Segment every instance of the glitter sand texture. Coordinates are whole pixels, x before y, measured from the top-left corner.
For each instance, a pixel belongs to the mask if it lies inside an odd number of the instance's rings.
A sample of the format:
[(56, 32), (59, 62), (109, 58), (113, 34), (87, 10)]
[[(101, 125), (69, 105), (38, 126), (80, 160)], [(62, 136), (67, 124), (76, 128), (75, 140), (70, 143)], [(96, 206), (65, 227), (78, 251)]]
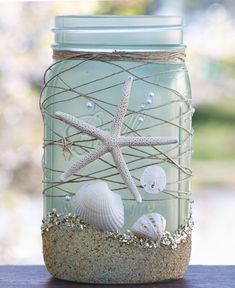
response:
[[(43, 225), (43, 250), (45, 263), (48, 270), (54, 277), (66, 280), (91, 283), (147, 283), (182, 278), (189, 261), (191, 249), (191, 228), (184, 229), (182, 236), (171, 236), (166, 233), (161, 242), (153, 245), (154, 241), (140, 239), (130, 234), (108, 233), (97, 230), (86, 224), (80, 222), (76, 217), (68, 216), (61, 220), (52, 213), (52, 221)], [(179, 243), (175, 247), (170, 244), (170, 239), (177, 238)]]

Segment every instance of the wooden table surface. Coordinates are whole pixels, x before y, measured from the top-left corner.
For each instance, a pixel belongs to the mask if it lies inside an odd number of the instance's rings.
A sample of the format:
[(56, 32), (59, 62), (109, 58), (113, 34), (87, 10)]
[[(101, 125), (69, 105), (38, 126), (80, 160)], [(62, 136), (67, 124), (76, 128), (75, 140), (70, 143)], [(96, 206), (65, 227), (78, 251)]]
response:
[(235, 266), (189, 266), (189, 268), (183, 279), (174, 281), (155, 284), (137, 285), (99, 285), (79, 284), (60, 280), (52, 278), (44, 266), (0, 266), (0, 288), (24, 288), (22, 287), (31, 288), (37, 287), (42, 288), (70, 288), (74, 287), (81, 288), (88, 288), (92, 287), (99, 288), (103, 287), (107, 288), (112, 287), (120, 287), (157, 288), (211, 288), (209, 287), (218, 288), (235, 288)]

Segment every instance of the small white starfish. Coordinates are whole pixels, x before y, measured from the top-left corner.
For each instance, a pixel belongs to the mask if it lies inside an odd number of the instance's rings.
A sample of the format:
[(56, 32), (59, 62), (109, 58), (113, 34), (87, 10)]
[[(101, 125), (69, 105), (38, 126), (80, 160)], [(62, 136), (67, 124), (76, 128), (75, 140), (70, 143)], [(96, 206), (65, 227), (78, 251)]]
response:
[(131, 89), (133, 78), (129, 76), (124, 85), (122, 97), (117, 109), (116, 114), (113, 119), (110, 132), (104, 131), (81, 120), (71, 115), (61, 112), (55, 112), (56, 118), (72, 126), (81, 131), (102, 141), (102, 143), (97, 148), (83, 156), (79, 159), (67, 170), (60, 176), (60, 180), (64, 182), (71, 176), (81, 169), (102, 156), (107, 153), (110, 152), (121, 176), (138, 203), (139, 202), (143, 201), (139, 192), (127, 166), (121, 151), (121, 147), (137, 146), (141, 146), (164, 145), (178, 143), (177, 138), (171, 137), (146, 137), (124, 136), (121, 135), (122, 124), (127, 111)]

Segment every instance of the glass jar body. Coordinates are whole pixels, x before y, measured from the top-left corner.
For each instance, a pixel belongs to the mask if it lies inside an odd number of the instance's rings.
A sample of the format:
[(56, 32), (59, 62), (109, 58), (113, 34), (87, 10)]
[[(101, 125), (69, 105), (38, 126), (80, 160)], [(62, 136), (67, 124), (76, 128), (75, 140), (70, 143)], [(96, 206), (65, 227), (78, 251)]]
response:
[[(145, 54), (144, 59), (138, 59), (133, 51), (133, 57), (122, 55), (118, 58), (111, 57), (112, 52), (99, 49), (99, 51), (61, 59), (54, 62), (46, 75), (46, 83), (41, 105), (45, 125), (44, 146), (44, 218), (43, 241), (44, 257), (48, 270), (55, 276), (62, 279), (93, 283), (142, 283), (181, 278), (188, 265), (191, 247), (190, 226), (191, 217), (190, 204), (191, 174), (191, 118), (192, 114), (190, 84), (186, 67), (183, 61), (165, 61), (150, 59)], [(60, 181), (61, 174), (72, 166), (75, 162), (98, 149), (106, 141), (88, 133), (79, 126), (60, 117), (62, 112), (103, 131), (106, 136), (112, 133), (113, 123), (124, 95), (123, 86), (131, 77), (133, 81), (125, 113), (120, 124), (120, 135), (114, 137), (134, 137), (139, 139), (154, 137), (170, 137), (177, 140), (167, 145), (126, 145), (118, 148), (120, 153), (142, 199), (138, 204), (123, 174), (123, 166), (119, 167), (114, 154), (111, 148), (100, 156), (86, 162), (81, 169), (70, 175), (66, 181)], [(110, 219), (110, 212), (105, 211), (109, 196), (106, 197), (101, 210), (97, 211), (101, 195), (97, 197), (96, 188), (102, 196), (105, 189), (119, 197), (114, 205), (116, 210), (123, 204), (123, 223), (113, 230), (107, 223)], [(161, 237), (157, 239), (150, 235), (138, 235), (135, 230), (136, 223), (150, 229), (150, 234), (156, 233), (156, 224)], [(95, 192), (83, 206), (83, 214), (80, 213), (81, 203), (88, 194), (82, 192), (91, 190)], [(161, 216), (165, 223), (164, 230), (157, 221), (152, 227), (151, 220)], [(169, 51), (169, 47), (158, 48), (162, 54)], [(143, 217), (147, 217), (150, 224), (143, 222)], [(107, 226), (99, 226), (99, 221), (105, 222)], [(89, 190), (86, 185), (94, 185)], [(151, 265), (147, 268), (146, 261)], [(118, 146), (115, 141), (114, 148)]]

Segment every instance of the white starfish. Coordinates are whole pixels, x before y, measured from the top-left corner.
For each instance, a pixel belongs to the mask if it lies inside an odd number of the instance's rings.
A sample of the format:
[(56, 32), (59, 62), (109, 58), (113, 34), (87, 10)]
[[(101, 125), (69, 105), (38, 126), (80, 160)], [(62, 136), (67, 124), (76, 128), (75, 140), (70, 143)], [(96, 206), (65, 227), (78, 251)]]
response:
[(71, 115), (61, 112), (55, 112), (56, 118), (72, 126), (81, 131), (102, 141), (102, 143), (95, 149), (80, 158), (67, 170), (60, 176), (60, 180), (64, 182), (68, 178), (92, 162), (98, 159), (106, 153), (110, 152), (121, 176), (138, 203), (142, 201), (141, 196), (131, 175), (121, 151), (121, 147), (130, 146), (141, 146), (164, 145), (177, 143), (177, 139), (173, 137), (146, 137), (124, 136), (121, 135), (122, 124), (127, 111), (131, 89), (133, 78), (129, 76), (124, 85), (122, 97), (117, 109), (116, 114), (113, 119), (110, 132), (104, 131), (81, 120)]

